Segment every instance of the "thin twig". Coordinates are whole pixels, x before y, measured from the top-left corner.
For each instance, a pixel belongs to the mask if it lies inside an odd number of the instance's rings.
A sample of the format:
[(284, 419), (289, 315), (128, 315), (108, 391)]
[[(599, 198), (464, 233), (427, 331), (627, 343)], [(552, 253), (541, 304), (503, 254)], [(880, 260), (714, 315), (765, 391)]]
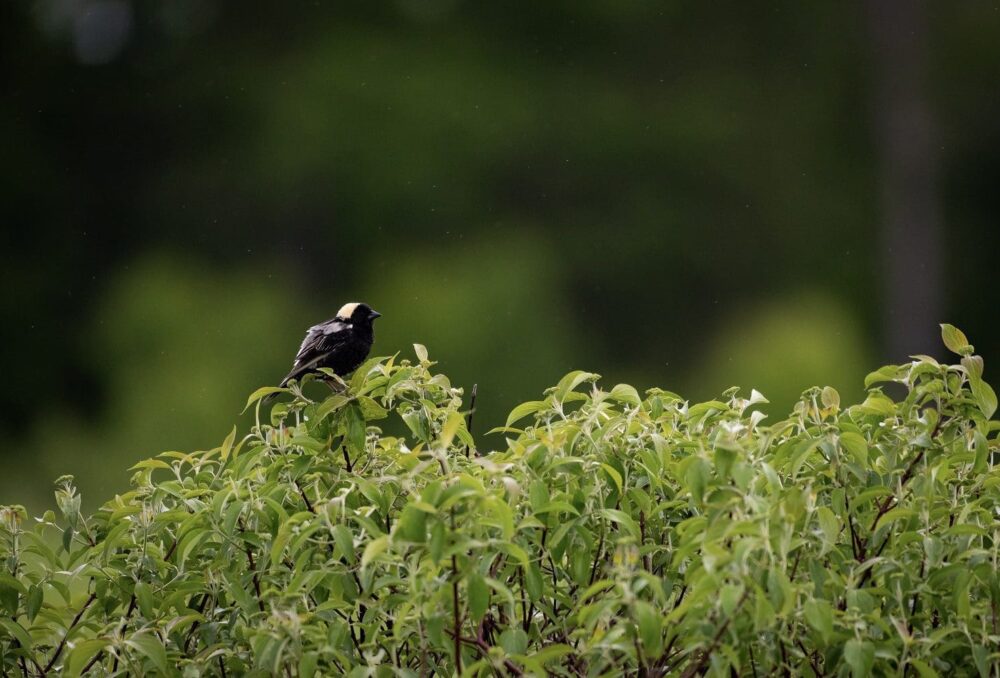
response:
[(593, 585), (596, 576), (601, 555), (604, 547), (605, 535), (603, 527), (602, 528), (599, 543), (595, 553), (590, 575), (590, 577), (588, 585)]
[[(265, 612), (265, 607), (263, 602), (259, 577), (255, 564), (252, 549), (248, 543), (244, 543), (244, 548), (249, 564), (252, 576), (253, 583), (257, 598), (258, 605), (261, 612)], [(240, 531), (245, 532), (245, 526), (241, 518), (240, 521)]]
[(857, 562), (864, 562), (863, 553), (863, 546), (861, 543), (854, 526), (853, 517), (848, 508), (848, 522), (850, 530), (852, 553)]
[[(459, 636), (455, 636), (451, 630), (445, 630), (449, 635), (453, 636), (458, 648), (462, 642), (477, 648), (483, 654), (485, 658), (489, 658), (490, 654), (491, 646), (483, 640)], [(504, 659), (504, 666), (510, 673), (516, 676), (520, 676), (524, 675), (522, 669), (509, 659)]]
[[(925, 449), (921, 449), (908, 464), (900, 481), (900, 492), (904, 491), (907, 484), (915, 472), (917, 466), (924, 457)], [(872, 523), (870, 531), (873, 535), (879, 521), (896, 502), (896, 495), (886, 497)], [(938, 420), (930, 436), (932, 440), (940, 433), (947, 418), (941, 415), (938, 409)], [(874, 564), (863, 572), (857, 585), (859, 589), (873, 576)], [(873, 557), (879, 557), (889, 542), (892, 535), (890, 531), (885, 537)], [(842, 605), (846, 606), (846, 601), (842, 601)]]
[[(453, 613), (454, 645), (454, 658), (457, 676), (461, 674), (461, 622), (459, 594), (459, 584), (457, 562), (456, 555), (453, 553), (451, 557), (452, 573)], [(452, 508), (451, 515), (451, 528), (453, 532), (455, 527), (454, 518), (454, 511)]]
[(794, 581), (796, 575), (803, 549), (799, 549), (794, 560), (789, 580)]
[[(102, 649), (95, 654), (84, 668), (80, 671), (80, 675), (86, 675), (90, 668), (91, 668), (102, 658), (104, 654), (104, 650)], [(116, 659), (117, 662), (117, 656)]]
[[(662, 659), (657, 662), (657, 667), (665, 667), (669, 661), (669, 660), (673, 658), (670, 654), (672, 647), (679, 637), (680, 633), (677, 633), (669, 640), (662, 654)], [(672, 607), (672, 611), (677, 609), (683, 600), (688, 586), (686, 584), (681, 587), (680, 592)]]
[(809, 662), (812, 668), (814, 673), (817, 676), (821, 677), (825, 675), (814, 658), (814, 653), (809, 653), (807, 649), (799, 638), (795, 640), (799, 648), (803, 653)]
[[(469, 410), (466, 419), (466, 429), (470, 436), (472, 435), (472, 429), (473, 417), (475, 410), (475, 406), (477, 394), (478, 384), (474, 384), (471, 391)], [(465, 455), (467, 459), (470, 455), (470, 450), (468, 445), (465, 446)]]
[(358, 654), (360, 660), (364, 660), (364, 654), (359, 641), (355, 632), (354, 623), (352, 619), (348, 616), (348, 623), (350, 635), (353, 644)]
[(50, 660), (44, 668), (42, 673), (47, 673), (51, 670), (61, 653), (67, 641), (68, 636), (73, 629), (79, 622), (86, 611), (96, 598), (96, 594), (92, 592), (78, 613), (77, 613), (69, 627), (67, 627), (66, 632), (58, 644), (53, 655)]
[[(692, 659), (685, 670), (682, 674), (681, 678), (692, 678), (703, 670), (711, 655), (719, 645), (724, 634), (732, 620), (732, 615), (723, 620), (713, 637), (711, 642), (707, 648), (702, 652), (697, 660)], [(749, 595), (749, 588), (746, 588), (733, 610), (733, 615), (740, 608)]]
[(293, 484), (294, 483), (309, 512), (315, 513), (315, 511), (303, 488), (301, 487), (297, 481), (293, 480)]
[(521, 596), (522, 618), (523, 616), (522, 626), (523, 630), (527, 633), (530, 627), (529, 624), (529, 620), (527, 598), (524, 581), (524, 567), (517, 567), (518, 584), (520, 589)]
[[(136, 607), (137, 601), (134, 591), (131, 596), (129, 605), (117, 632), (122, 635), (127, 624), (127, 620)], [(112, 673), (118, 670), (118, 656), (116, 655), (113, 662)], [(84, 669), (80, 674), (85, 674), (87, 669)], [(99, 657), (102, 653), (98, 653), (95, 657)], [(176, 539), (174, 544), (176, 547)]]
[[(195, 620), (192, 625), (185, 640), (183, 648), (186, 655), (190, 652), (189, 645), (194, 636), (199, 625), (199, 621)], [(207, 592), (202, 594), (201, 600), (197, 610), (198, 614), (203, 615), (209, 596)]]
[[(646, 536), (646, 524), (644, 511), (640, 511), (639, 517), (640, 519), (640, 549), (642, 549), (645, 544)], [(648, 553), (642, 556), (643, 564), (645, 570), (650, 572), (652, 571), (651, 558)]]
[(634, 649), (636, 654), (636, 659), (638, 667), (637, 676), (639, 678), (647, 678), (649, 672), (644, 662), (639, 642), (638, 633), (633, 638)]

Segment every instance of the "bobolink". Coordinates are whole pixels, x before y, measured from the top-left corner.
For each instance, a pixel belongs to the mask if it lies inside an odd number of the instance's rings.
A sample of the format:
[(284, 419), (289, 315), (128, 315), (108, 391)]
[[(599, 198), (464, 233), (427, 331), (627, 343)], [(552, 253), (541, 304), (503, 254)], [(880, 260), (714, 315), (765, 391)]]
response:
[(320, 368), (329, 368), (339, 376), (345, 376), (359, 367), (368, 355), (374, 340), (373, 321), (381, 315), (365, 303), (350, 302), (342, 306), (334, 318), (309, 328), (294, 361), (292, 371), (279, 383), (282, 388), (292, 379), (299, 379), (307, 373), (315, 372)]

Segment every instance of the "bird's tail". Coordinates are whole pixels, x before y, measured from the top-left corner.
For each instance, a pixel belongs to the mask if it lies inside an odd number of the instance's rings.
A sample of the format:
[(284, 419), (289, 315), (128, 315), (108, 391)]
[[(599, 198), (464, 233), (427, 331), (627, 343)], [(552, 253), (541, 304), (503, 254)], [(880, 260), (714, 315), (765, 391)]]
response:
[[(291, 372), (287, 375), (279, 382), (278, 387), (283, 388), (293, 379), (300, 377), (300, 370), (296, 369)], [(279, 394), (275, 393), (271, 393), (264, 398), (262, 402), (267, 403), (274, 399)]]
[[(298, 365), (282, 379), (278, 386), (283, 389), (292, 379), (298, 379), (313, 370), (320, 361), (322, 360), (323, 356), (318, 356), (312, 360)], [(267, 402), (278, 394), (270, 394), (264, 398), (263, 402)]]

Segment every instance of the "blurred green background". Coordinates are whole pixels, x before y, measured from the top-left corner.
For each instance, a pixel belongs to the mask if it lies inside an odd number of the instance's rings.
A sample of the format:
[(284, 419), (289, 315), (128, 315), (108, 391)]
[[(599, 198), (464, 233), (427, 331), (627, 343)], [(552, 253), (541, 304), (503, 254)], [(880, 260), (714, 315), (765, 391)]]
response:
[(644, 388), (657, 385), (703, 400), (734, 384), (761, 389), (779, 414), (810, 384), (831, 384), (857, 398), (866, 370), (916, 352), (940, 354), (936, 322), (963, 327), (986, 359), (988, 379), (1000, 352), (995, 289), (1000, 168), (1000, 10), (996, 2), (726, 3), (607, 1), (478, 3), (450, 0), (349, 3), (224, 3), (219, 0), (26, 0), (0, 4), (0, 89), (3, 312), (0, 503), (49, 504), (55, 476), (75, 473), (91, 508), (128, 485), (128, 464), (166, 449), (209, 449), (227, 434), (252, 389), (281, 379), (307, 326), (329, 317), (347, 300), (364, 300), (380, 311), (375, 353), (412, 355), (411, 343), (422, 342), (458, 385), (479, 384), (478, 433), (498, 423), (516, 402), (536, 396), (569, 369), (584, 368)]

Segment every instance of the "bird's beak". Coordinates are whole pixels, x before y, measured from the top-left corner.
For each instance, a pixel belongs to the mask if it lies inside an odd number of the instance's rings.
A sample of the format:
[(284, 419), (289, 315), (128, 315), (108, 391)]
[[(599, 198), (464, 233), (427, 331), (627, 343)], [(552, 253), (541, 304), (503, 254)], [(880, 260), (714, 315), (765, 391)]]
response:
[(382, 316), (382, 314), (376, 311), (372, 310), (371, 313), (371, 318), (374, 319), (378, 318)]

